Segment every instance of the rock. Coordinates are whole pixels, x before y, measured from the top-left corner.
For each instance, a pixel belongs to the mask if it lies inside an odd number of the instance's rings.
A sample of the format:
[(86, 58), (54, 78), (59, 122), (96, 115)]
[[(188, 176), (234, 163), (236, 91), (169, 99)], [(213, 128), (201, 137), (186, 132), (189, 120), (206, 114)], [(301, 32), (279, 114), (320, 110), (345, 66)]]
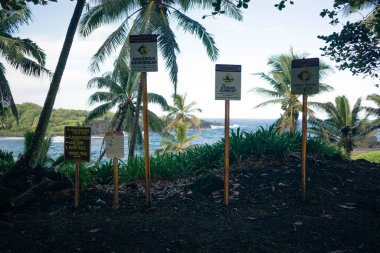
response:
[(207, 175), (205, 176), (200, 178), (195, 182), (189, 186), (189, 189), (194, 193), (198, 193), (206, 195), (209, 195), (216, 191), (221, 190), (224, 188), (224, 181), (220, 178), (216, 176), (212, 175)]

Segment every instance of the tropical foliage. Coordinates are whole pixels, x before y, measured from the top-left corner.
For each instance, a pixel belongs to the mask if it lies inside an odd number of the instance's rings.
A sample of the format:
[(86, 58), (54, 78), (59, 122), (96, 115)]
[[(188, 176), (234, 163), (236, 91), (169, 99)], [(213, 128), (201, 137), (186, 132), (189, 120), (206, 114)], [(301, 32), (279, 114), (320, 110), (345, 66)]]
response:
[[(156, 178), (171, 178), (185, 175), (189, 176), (203, 174), (208, 174), (215, 170), (219, 170), (223, 168), (224, 164), (224, 142), (221, 140), (216, 143), (192, 146), (180, 153), (167, 153), (151, 156), (150, 161), (151, 175)], [(255, 132), (249, 132), (240, 131), (231, 133), (230, 138), (234, 142), (230, 147), (230, 162), (238, 162), (237, 158), (239, 157), (244, 159), (250, 156), (259, 157), (266, 155), (271, 155), (275, 159), (281, 159), (285, 158), (294, 152), (300, 152), (302, 144), (301, 135), (299, 132), (294, 133), (286, 132), (279, 132), (274, 125), (266, 129), (262, 128)], [(84, 173), (84, 183), (83, 188), (92, 183), (110, 183), (112, 180), (112, 162), (106, 162), (100, 165), (88, 164), (82, 164)], [(123, 162), (119, 163), (119, 173), (120, 181), (127, 181), (145, 178), (145, 172), (144, 157), (137, 156), (129, 160), (125, 165)], [(318, 154), (346, 158), (345, 154), (338, 148), (319, 138), (316, 137), (307, 139), (307, 152), (311, 154)], [(58, 170), (74, 180), (74, 165), (63, 166)]]
[[(116, 107), (116, 112), (111, 122), (113, 129), (120, 131), (122, 130), (126, 132), (131, 136), (133, 131), (137, 129), (137, 142), (142, 145), (142, 130), (139, 123), (135, 128), (134, 124), (134, 120), (136, 116), (140, 119), (142, 118), (142, 110), (138, 110), (140, 103), (138, 101), (139, 95), (138, 90), (140, 86), (138, 74), (131, 72), (129, 67), (125, 62), (122, 64), (118, 64), (112, 72), (108, 72), (100, 77), (95, 77), (88, 82), (88, 88), (92, 88), (94, 87), (100, 90), (91, 95), (89, 99), (89, 104), (95, 104), (102, 103), (102, 104), (93, 109), (86, 118), (86, 123), (104, 115), (112, 109)], [(148, 125), (152, 131), (162, 132), (164, 126), (162, 120), (153, 112), (148, 110)], [(160, 105), (164, 111), (168, 106), (168, 105), (164, 97), (155, 93), (148, 93), (148, 102)], [(129, 138), (129, 143), (132, 143), (132, 138)]]
[(176, 122), (172, 125), (174, 133), (175, 134), (173, 134), (169, 132), (164, 132), (163, 136), (163, 140), (161, 141), (160, 146), (164, 148), (158, 149), (156, 151), (157, 154), (174, 152), (179, 153), (181, 153), (185, 151), (189, 146), (192, 140), (193, 140), (200, 137), (198, 134), (194, 134), (189, 137), (187, 137), (187, 133), (190, 126), (190, 124), (183, 122), (185, 121), (179, 120), (181, 121)]
[(339, 96), (335, 98), (335, 104), (329, 102), (320, 104), (321, 107), (327, 115), (327, 119), (323, 120), (317, 118), (313, 118), (309, 121), (312, 125), (311, 132), (331, 142), (336, 144), (344, 149), (348, 155), (350, 155), (357, 142), (374, 134), (374, 126), (368, 120), (367, 115), (360, 119), (360, 113), (363, 109), (361, 106), (362, 99), (358, 98), (352, 109), (346, 96)]
[(169, 106), (168, 109), (168, 114), (166, 117), (166, 124), (165, 131), (168, 131), (174, 128), (177, 123), (180, 122), (190, 124), (190, 126), (197, 127), (199, 126), (201, 122), (200, 119), (193, 114), (195, 112), (201, 112), (203, 111), (199, 108), (193, 108), (197, 105), (195, 101), (191, 101), (188, 105), (186, 100), (187, 94), (185, 93), (184, 95), (176, 94), (173, 95), (173, 106)]
[[(301, 95), (296, 95), (291, 93), (291, 64), (292, 60), (305, 58), (307, 54), (298, 55), (294, 53), (293, 49), (291, 49), (289, 54), (274, 55), (269, 58), (267, 65), (269, 65), (271, 69), (268, 74), (261, 72), (256, 74), (270, 85), (272, 89), (257, 87), (250, 90), (267, 97), (271, 98), (271, 99), (257, 105), (256, 108), (263, 107), (271, 104), (280, 105), (283, 112), (280, 117), (277, 123), (277, 127), (282, 131), (288, 130), (294, 133), (297, 129), (297, 124), (299, 116), (299, 112), (302, 111), (302, 103), (300, 100)], [(328, 65), (322, 62), (320, 64), (320, 79), (322, 80), (333, 69)], [(320, 93), (322, 92), (331, 91), (333, 88), (329, 85), (320, 82)], [(308, 114), (313, 116), (314, 111), (308, 106)], [(307, 106), (315, 105), (316, 104), (310, 101)]]
[(4, 9), (0, 9), (0, 53), (1, 57), (0, 66), (0, 115), (3, 116), (8, 108), (17, 119), (18, 117), (17, 109), (12, 94), (9, 81), (6, 77), (6, 67), (5, 63), (7, 63), (24, 74), (34, 76), (39, 76), (50, 73), (43, 66), (45, 63), (45, 54), (42, 49), (38, 47), (38, 45), (29, 39), (23, 39), (18, 37), (14, 37), (14, 33), (18, 31), (21, 25), (27, 24), (31, 19), (31, 11), (25, 6), (16, 11), (9, 11)]
[[(119, 26), (106, 40), (93, 57), (92, 63), (90, 69), (94, 71), (99, 71), (99, 64), (119, 48), (121, 48), (117, 57), (118, 61), (124, 61), (129, 59), (129, 35), (148, 34), (156, 34), (158, 38), (157, 44), (169, 73), (170, 78), (174, 86), (175, 92), (178, 80), (177, 75), (178, 69), (177, 60), (177, 56), (180, 51), (179, 46), (176, 40), (174, 31), (172, 30), (173, 22), (182, 31), (193, 35), (200, 39), (205, 47), (211, 60), (215, 60), (218, 56), (218, 51), (213, 36), (207, 32), (205, 27), (185, 14), (188, 10), (196, 8), (209, 9), (213, 9), (212, 1), (197, 1), (189, 0), (176, 2), (175, 7), (172, 1), (165, 0), (161, 1), (135, 1), (113, 0), (99, 0), (97, 5), (91, 8), (84, 16), (81, 21), (79, 30), (81, 35), (87, 37), (96, 29), (102, 26), (122, 21)], [(242, 16), (239, 9), (232, 2), (223, 0), (224, 5), (223, 9), (228, 16), (238, 20), (242, 20)]]
[[(42, 110), (42, 107), (36, 104), (30, 103), (25, 103), (16, 105), (18, 111), (19, 119), (18, 125), (16, 120), (9, 111), (6, 116), (0, 119), (0, 124), (4, 127), (0, 130), (0, 134), (9, 135), (15, 135), (22, 136), (25, 132), (29, 131), (33, 131), (37, 125), (39, 116)], [(83, 124), (86, 118), (90, 111), (82, 110), (58, 109), (53, 109), (52, 115), (50, 120), (47, 135), (64, 135), (64, 126), (79, 126)], [(100, 119), (110, 121), (114, 114), (115, 113), (106, 113)]]

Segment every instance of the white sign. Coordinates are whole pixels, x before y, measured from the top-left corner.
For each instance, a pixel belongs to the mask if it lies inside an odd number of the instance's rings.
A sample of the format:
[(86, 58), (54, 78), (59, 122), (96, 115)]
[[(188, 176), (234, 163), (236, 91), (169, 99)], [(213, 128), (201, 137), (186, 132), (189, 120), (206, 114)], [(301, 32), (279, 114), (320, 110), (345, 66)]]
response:
[(133, 72), (158, 72), (157, 55), (157, 35), (129, 35), (130, 49), (130, 65)]
[(241, 65), (228, 65), (216, 64), (215, 69), (215, 100), (241, 100)]
[(107, 157), (111, 159), (114, 158), (120, 158), (120, 159), (124, 158), (124, 136), (123, 132), (109, 132), (105, 134), (106, 149), (106, 153)]
[(291, 64), (291, 94), (303, 94), (305, 90), (306, 94), (317, 94), (319, 91), (319, 58), (311, 58), (307, 59), (301, 59), (293, 60)]

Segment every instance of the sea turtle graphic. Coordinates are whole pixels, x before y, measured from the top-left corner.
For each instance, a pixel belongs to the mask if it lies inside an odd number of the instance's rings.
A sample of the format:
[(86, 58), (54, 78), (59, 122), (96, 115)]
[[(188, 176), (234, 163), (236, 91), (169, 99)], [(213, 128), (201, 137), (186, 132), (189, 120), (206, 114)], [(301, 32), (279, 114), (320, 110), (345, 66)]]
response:
[(226, 83), (230, 83), (233, 82), (234, 78), (233, 77), (231, 74), (227, 74), (223, 77), (223, 81)]

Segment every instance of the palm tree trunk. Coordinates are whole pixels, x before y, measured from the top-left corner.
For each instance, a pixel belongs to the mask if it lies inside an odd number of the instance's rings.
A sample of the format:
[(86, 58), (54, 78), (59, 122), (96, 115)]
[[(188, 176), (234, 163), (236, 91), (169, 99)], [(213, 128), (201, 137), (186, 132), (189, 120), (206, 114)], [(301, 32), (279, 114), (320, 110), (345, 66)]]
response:
[(65, 39), (57, 65), (53, 76), (45, 102), (31, 144), (26, 152), (2, 178), (1, 183), (13, 178), (23, 172), (35, 167), (40, 156), (43, 141), (45, 137), (55, 100), (63, 74), (69, 54), (80, 18), (85, 5), (86, 0), (77, 0), (76, 6), (67, 31)]
[(140, 114), (141, 103), (142, 95), (142, 85), (141, 80), (138, 89), (137, 97), (136, 106), (134, 114), (134, 119), (133, 126), (130, 138), (129, 148), (128, 155), (128, 161), (134, 158), (134, 154), (135, 150), (137, 135), (139, 118)]

